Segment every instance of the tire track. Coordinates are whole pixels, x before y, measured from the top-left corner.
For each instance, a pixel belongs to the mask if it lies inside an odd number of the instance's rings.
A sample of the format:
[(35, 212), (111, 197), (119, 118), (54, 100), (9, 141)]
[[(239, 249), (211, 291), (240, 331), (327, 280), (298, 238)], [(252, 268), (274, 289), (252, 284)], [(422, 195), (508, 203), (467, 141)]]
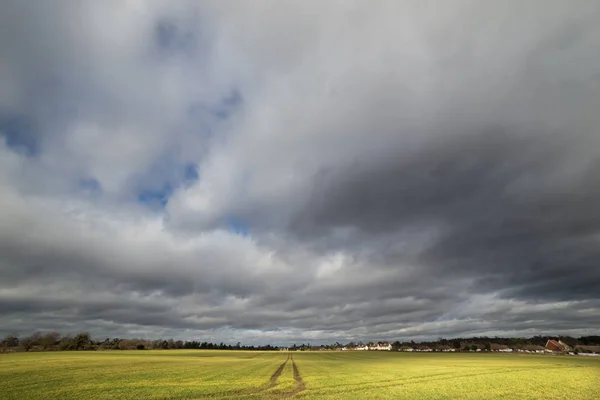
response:
[(306, 385), (302, 378), (302, 377), (292, 355), (291, 358), (292, 365), (293, 371), (293, 376), (296, 383), (296, 386), (294, 390), (290, 392), (284, 394), (283, 397), (292, 397), (305, 390), (306, 390)]
[[(278, 384), (278, 380), (282, 373), (290, 358), (290, 355), (288, 354), (287, 358), (275, 371), (270, 377), (267, 385), (263, 388), (234, 390), (234, 391), (229, 392), (220, 398), (226, 398), (244, 396), (266, 395), (268, 394), (264, 393), (271, 389), (276, 387)], [(209, 395), (205, 398), (213, 398), (213, 395)]]
[(288, 354), (288, 356), (286, 360), (282, 363), (272, 375), (270, 378), (269, 383), (266, 389), (263, 390), (267, 390), (275, 387), (278, 383), (278, 379), (282, 373), (287, 363), (290, 358), (290, 354)]
[[(251, 396), (253, 397), (257, 395), (266, 396), (270, 399), (274, 394), (278, 398), (289, 398), (306, 389), (306, 386), (301, 376), (297, 366), (293, 360), (291, 353), (288, 353), (286, 360), (280, 365), (270, 377), (267, 385), (261, 389), (247, 390), (232, 391), (226, 394), (223, 398), (243, 396)], [(278, 381), (284, 370), (289, 360), (292, 362), (293, 376), (297, 386), (292, 391), (278, 394), (274, 393), (265, 393), (268, 391), (278, 386), (279, 382)], [(212, 398), (212, 394), (207, 396)]]

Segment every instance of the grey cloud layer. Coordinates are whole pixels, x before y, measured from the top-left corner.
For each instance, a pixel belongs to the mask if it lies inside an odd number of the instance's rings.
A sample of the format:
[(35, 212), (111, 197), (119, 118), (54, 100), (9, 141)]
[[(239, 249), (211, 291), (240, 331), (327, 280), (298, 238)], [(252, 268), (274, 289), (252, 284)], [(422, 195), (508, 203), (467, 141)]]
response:
[[(129, 3), (121, 5), (61, 2), (5, 2), (0, 8), (0, 81), (8, 83), (0, 98), (0, 121), (24, 121), (23, 125), (0, 124), (0, 323), (0, 333), (40, 329), (89, 330), (95, 335), (162, 336), (251, 342), (320, 340), (420, 338), (472, 334), (598, 333), (599, 306), (600, 170), (600, 8), (594, 0), (563, 4), (538, 1), (499, 3), (485, 6), (469, 1), (450, 1), (429, 8), (424, 2), (402, 1), (351, 4), (332, 2), (276, 2), (265, 8), (222, 2)], [(161, 192), (169, 201), (161, 210), (140, 200), (139, 194)], [(199, 180), (184, 182), (181, 171), (193, 164)], [(227, 225), (233, 220), (246, 227), (241, 232)], [(95, 182), (92, 191), (81, 182)]]

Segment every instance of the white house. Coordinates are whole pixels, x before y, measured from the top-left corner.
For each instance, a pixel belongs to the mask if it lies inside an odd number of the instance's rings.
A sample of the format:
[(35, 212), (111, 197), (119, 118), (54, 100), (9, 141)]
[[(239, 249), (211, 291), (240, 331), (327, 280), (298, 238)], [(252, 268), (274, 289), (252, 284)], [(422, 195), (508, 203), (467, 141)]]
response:
[(434, 350), (426, 346), (423, 347), (415, 349), (415, 351), (420, 352), (431, 352)]
[(368, 348), (371, 350), (384, 351), (391, 351), (392, 347), (388, 342), (380, 342)]

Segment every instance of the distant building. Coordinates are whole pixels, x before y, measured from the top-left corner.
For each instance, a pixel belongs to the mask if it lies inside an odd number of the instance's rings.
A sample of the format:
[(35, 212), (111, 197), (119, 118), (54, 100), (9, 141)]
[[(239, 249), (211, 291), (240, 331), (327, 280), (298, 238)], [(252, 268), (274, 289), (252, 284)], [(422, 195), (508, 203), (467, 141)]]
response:
[(378, 342), (378, 343), (374, 345), (369, 347), (369, 350), (386, 351), (391, 351), (392, 347), (388, 342)]
[(508, 347), (507, 345), (492, 343), (491, 342), (490, 347), (491, 351), (500, 352), (513, 352), (513, 349)]
[(415, 349), (415, 351), (420, 352), (431, 352), (434, 350), (427, 346), (420, 346), (419, 348)]
[(439, 345), (433, 350), (441, 352), (454, 352), (455, 350), (455, 349), (447, 345)]
[(600, 354), (600, 346), (596, 345), (597, 346), (591, 346), (579, 345), (581, 346), (577, 346), (576, 351), (577, 349), (580, 354), (583, 353), (591, 353)]
[(559, 340), (555, 340), (551, 339), (547, 341), (545, 348), (550, 351), (557, 352), (565, 352), (571, 349), (570, 348), (570, 347), (561, 341)]
[(535, 345), (525, 345), (521, 347), (527, 352), (534, 353), (543, 353), (545, 349), (543, 346)]

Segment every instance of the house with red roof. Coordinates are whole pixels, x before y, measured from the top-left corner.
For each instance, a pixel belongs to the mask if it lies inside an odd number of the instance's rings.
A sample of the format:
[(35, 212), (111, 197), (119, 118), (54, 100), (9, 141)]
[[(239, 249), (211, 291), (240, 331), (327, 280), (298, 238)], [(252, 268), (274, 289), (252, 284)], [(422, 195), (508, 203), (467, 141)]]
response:
[(550, 351), (557, 352), (565, 352), (571, 349), (570, 348), (570, 347), (562, 341), (551, 339), (547, 341), (545, 348)]

